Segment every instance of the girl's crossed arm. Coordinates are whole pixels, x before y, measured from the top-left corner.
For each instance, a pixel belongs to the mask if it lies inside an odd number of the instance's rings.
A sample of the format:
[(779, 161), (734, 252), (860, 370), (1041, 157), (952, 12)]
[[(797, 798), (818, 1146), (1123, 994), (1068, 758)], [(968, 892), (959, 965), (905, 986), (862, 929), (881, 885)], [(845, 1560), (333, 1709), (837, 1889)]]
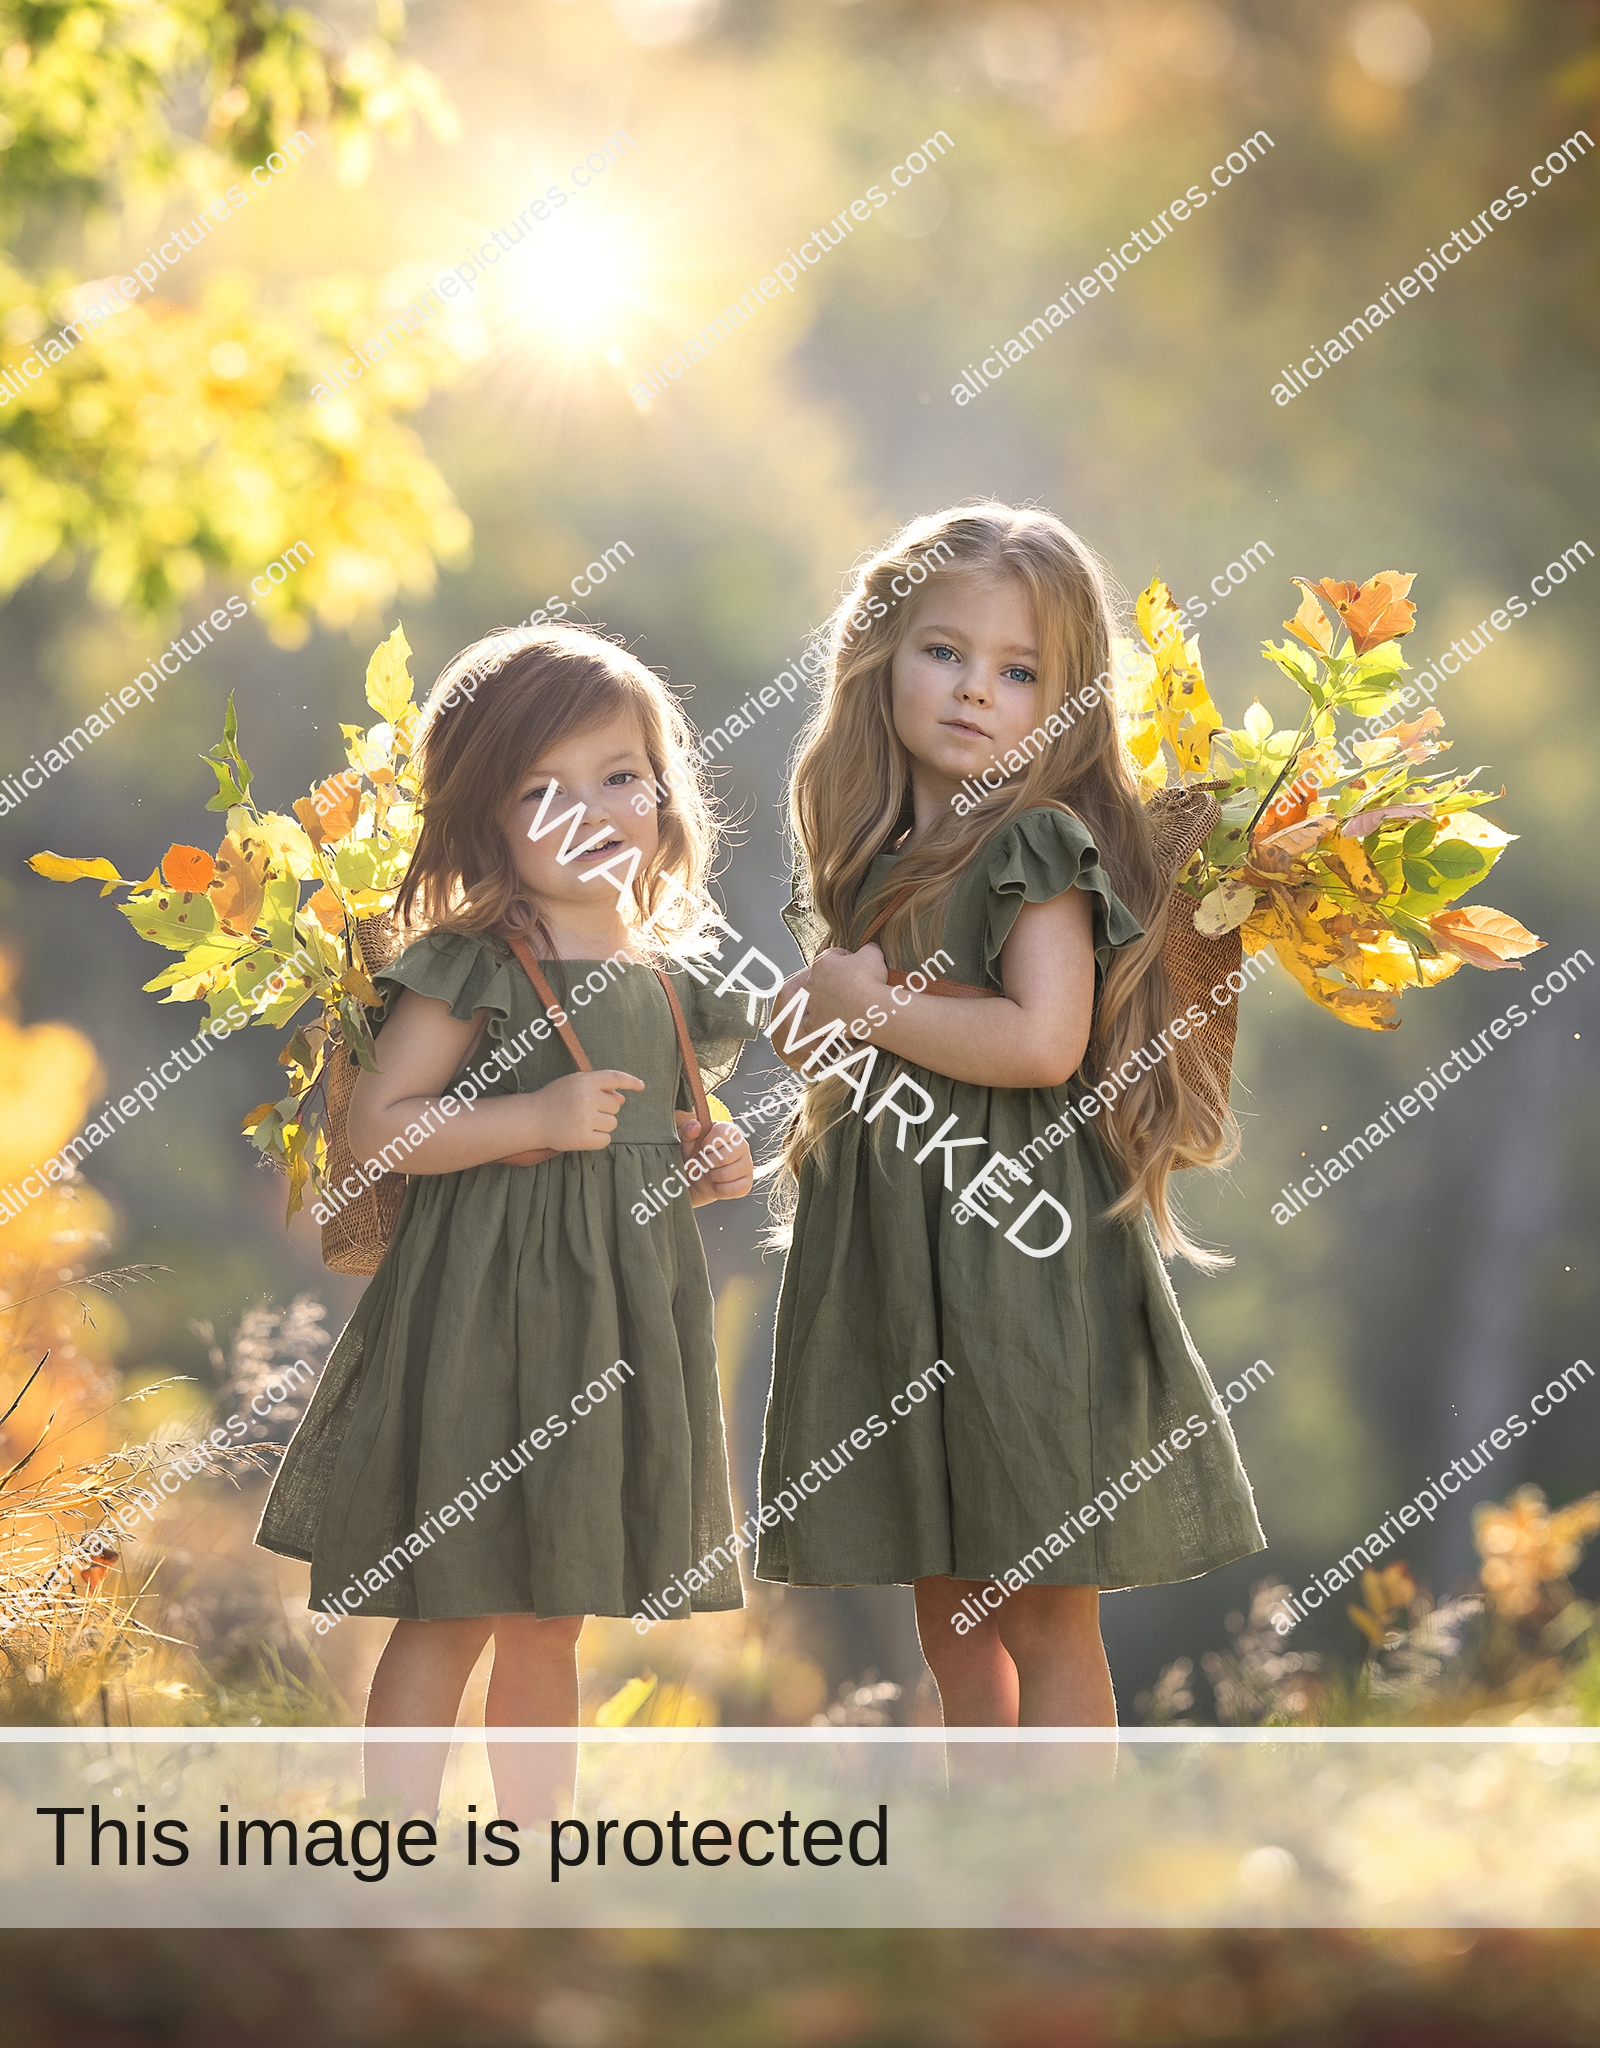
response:
[[(818, 953), (805, 978), (811, 997), (806, 1020), (810, 1028), (838, 1016), (857, 1043), (874, 1043), (916, 1065), (958, 1081), (989, 1087), (1052, 1088), (1067, 1083), (1082, 1064), (1090, 1033), (1095, 983), (1091, 898), (1082, 890), (1073, 888), (1047, 902), (1024, 904), (999, 956), (1004, 998), (984, 1001), (957, 999), (891, 987), (882, 953), (873, 943), (853, 953), (836, 947)], [(833, 1064), (845, 1055), (837, 1039), (821, 1064)], [(797, 975), (780, 996), (779, 1006), (802, 980)], [(870, 1013), (873, 1006), (888, 1022), (878, 1023)]]
[[(528, 1149), (601, 1150), (608, 1146), (626, 1090), (642, 1090), (645, 1082), (620, 1070), (577, 1071), (528, 1094), (482, 1097), (447, 1117), (440, 1109), (440, 1091), (451, 1081), (477, 1036), (477, 1025), (456, 1020), (443, 1000), (403, 989), (377, 1043), (378, 1072), (358, 1074), (348, 1110), (348, 1137), (357, 1160), (380, 1158), (386, 1149), (404, 1148), (393, 1169), (405, 1173), (446, 1173), (473, 1167)], [(407, 1144), (404, 1135), (414, 1125), (426, 1132), (420, 1142)]]

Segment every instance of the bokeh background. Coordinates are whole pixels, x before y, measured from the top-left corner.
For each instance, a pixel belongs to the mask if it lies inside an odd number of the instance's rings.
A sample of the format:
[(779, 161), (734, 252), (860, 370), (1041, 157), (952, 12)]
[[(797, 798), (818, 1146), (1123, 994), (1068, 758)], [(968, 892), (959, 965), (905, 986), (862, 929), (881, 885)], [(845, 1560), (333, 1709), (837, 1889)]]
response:
[[(142, 297), (0, 413), (0, 770), (14, 774), (204, 613), (303, 542), (313, 551), (234, 629), (0, 823), (0, 933), (8, 962), (3, 1176), (9, 1182), (195, 1031), (202, 1013), (140, 991), (160, 961), (89, 884), (53, 885), (24, 865), (42, 847), (147, 874), (171, 841), (211, 844), (209, 748), (231, 690), (259, 796), (282, 809), (341, 763), (370, 647), (403, 621), (423, 686), (462, 643), (556, 598), (661, 667), (705, 730), (795, 658), (860, 555), (907, 517), (977, 493), (1046, 505), (1083, 534), (1128, 592), (1158, 573), (1208, 606), (1197, 627), (1212, 693), (1231, 724), (1257, 695), (1284, 720), (1291, 690), (1258, 652), (1293, 608), (1289, 577), (1416, 571), (1413, 664), (1427, 661), (1595, 528), (1595, 162), (1584, 155), (1423, 297), (1285, 408), (1269, 397), (1278, 375), (1600, 111), (1600, 10), (1589, 0), (1333, 5), (1284, 0), (467, 0), (277, 10), (0, 2), (0, 367), (18, 360), (282, 142), (304, 139)], [(1589, 563), (1472, 662), (1438, 696), (1459, 764), (1508, 792), (1489, 817), (1517, 835), (1486, 893), (1550, 947), (1493, 982), (1472, 970), (1405, 998), (1399, 1032), (1356, 1032), (1314, 1009), (1276, 968), (1244, 1000), (1235, 1077), (1245, 1150), (1230, 1172), (1185, 1192), (1192, 1222), (1235, 1261), (1219, 1278), (1174, 1274), (1189, 1324), (1219, 1384), (1263, 1358), (1273, 1373), (1234, 1418), (1271, 1549), (1201, 1581), (1107, 1598), (1104, 1628), (1124, 1715), (1212, 1719), (1307, 1708), (1295, 1671), (1347, 1701), (1369, 1643), (1337, 1610), (1294, 1636), (1295, 1670), (1271, 1668), (1253, 1590), (1324, 1566), (1594, 1340), (1598, 974), (1578, 984), (1303, 1218), (1273, 1225), (1276, 1192), (1578, 947), (1597, 953), (1592, 705), (1600, 569)], [(7, 1402), (48, 1343), (53, 1360), (3, 1431), (9, 1466), (53, 1423), (65, 1469), (227, 1411), (277, 1360), (323, 1356), (363, 1284), (324, 1272), (309, 1220), (283, 1227), (283, 1187), (236, 1132), (243, 1111), (281, 1092), (277, 1033), (250, 1031), (94, 1154), (87, 1181), (0, 1231), (8, 1300), (110, 1263), (165, 1269), (114, 1298), (55, 1296), (8, 1310)], [(355, 1620), (313, 1646), (302, 1570), (252, 1551), (263, 1477), (197, 1483), (93, 1595), (122, 1618), (71, 1622), (107, 1653), (84, 1682), (62, 1637), (7, 1664), (14, 1719), (354, 1716), (386, 1625)], [(905, 1591), (766, 1592), (743, 1615), (654, 1636), (643, 1713), (711, 1719), (935, 1719)], [(705, 1212), (737, 1499), (752, 1501), (778, 1277), (756, 1202)], [(719, 885), (734, 924), (781, 958), (787, 871), (780, 802), (798, 701), (731, 741), (715, 779), (734, 828)], [(1396, 1557), (1442, 1602), (1472, 1584), (1471, 1506), (1532, 1482), (1557, 1506), (1595, 1486), (1600, 1388), (1521, 1441)], [(954, 377), (1252, 134), (1273, 145), (1140, 265), (968, 407), (953, 404)], [(787, 292), (647, 408), (629, 387), (813, 231), (941, 130), (953, 146)], [(567, 196), (504, 263), (322, 407), (311, 392), (348, 349), (550, 186)], [(1589, 1610), (1564, 1598), (1567, 1637), (1532, 1644), (1491, 1711), (1593, 1718), (1600, 1685), (1571, 1675)], [(583, 1638), (587, 1714), (647, 1670), (625, 1626), (593, 1624)], [(787, 2040), (894, 2039), (823, 2004)], [(971, 2039), (1068, 2039), (1044, 2019)], [(1253, 571), (1218, 601), (1209, 583), (1250, 551)], [(771, 1076), (758, 1057), (727, 1093), (734, 1106)]]

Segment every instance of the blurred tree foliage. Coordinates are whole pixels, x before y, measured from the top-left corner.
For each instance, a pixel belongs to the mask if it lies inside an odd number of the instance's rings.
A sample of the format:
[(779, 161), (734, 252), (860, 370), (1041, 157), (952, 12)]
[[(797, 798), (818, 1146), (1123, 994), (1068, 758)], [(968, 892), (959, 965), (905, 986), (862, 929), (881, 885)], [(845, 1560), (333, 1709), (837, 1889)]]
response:
[[(306, 570), (268, 595), (261, 613), (283, 643), (297, 644), (312, 616), (341, 627), (405, 590), (430, 590), (435, 557), (460, 558), (470, 530), (443, 481), (399, 418), (455, 372), (449, 348), (428, 336), (407, 352), (405, 373), (368, 381), (357, 400), (332, 412), (310, 401), (317, 354), (343, 350), (371, 308), (362, 280), (302, 280), (284, 304), (265, 304), (249, 275), (213, 274), (187, 304), (145, 294), (245, 204), (265, 204), (274, 180), (315, 144), (307, 124), (330, 131), (342, 182), (366, 176), (378, 137), (404, 146), (420, 117), (437, 136), (454, 133), (454, 115), (436, 79), (397, 53), (404, 13), (397, 0), (380, 0), (377, 34), (346, 42), (305, 9), (218, 0), (7, 0), (0, 11), (0, 368), (12, 372), (0, 420), (0, 596), (80, 553), (92, 563), (91, 592), (135, 622), (168, 616), (210, 570), (257, 571), (296, 542), (314, 550)], [(161, 222), (170, 265), (130, 252)], [(105, 274), (84, 280), (84, 264), (109, 260)]]

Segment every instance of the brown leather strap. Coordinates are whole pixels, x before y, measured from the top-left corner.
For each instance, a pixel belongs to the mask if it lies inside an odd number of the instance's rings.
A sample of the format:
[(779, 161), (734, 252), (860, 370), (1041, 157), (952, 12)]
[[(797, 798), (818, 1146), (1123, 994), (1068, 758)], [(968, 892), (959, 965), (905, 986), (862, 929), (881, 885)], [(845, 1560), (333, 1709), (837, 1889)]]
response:
[[(519, 934), (509, 932), (504, 935), (580, 1071), (593, 1071), (592, 1065), (528, 942)], [(701, 1129), (694, 1150), (706, 1141), (712, 1121), (697, 1060), (676, 992), (667, 974), (659, 968), (654, 969), (669, 1003), (680, 1053), (690, 1084), (695, 1114)], [(500, 1163), (532, 1166), (558, 1156), (559, 1148), (540, 1148), (504, 1157)]]
[[(940, 996), (966, 998), (986, 998), (998, 996), (1001, 992), (985, 987), (934, 977), (925, 979), (927, 985), (921, 992)], [(906, 903), (914, 892), (915, 884), (900, 891), (876, 914), (860, 937), (858, 949), (869, 943), (891, 916)], [(896, 986), (908, 985), (909, 975), (905, 972), (889, 968), (887, 975), (889, 983)]]
[(591, 1065), (550, 983), (544, 975), (526, 939), (516, 933), (506, 933), (508, 942), (580, 1071), (592, 1071)]
[(709, 1134), (712, 1120), (696, 1055), (676, 991), (668, 975), (661, 968), (655, 968), (656, 973), (667, 999), (672, 1015), (682, 1061), (689, 1080), (695, 1115), (700, 1127), (700, 1134), (693, 1149), (698, 1149)]

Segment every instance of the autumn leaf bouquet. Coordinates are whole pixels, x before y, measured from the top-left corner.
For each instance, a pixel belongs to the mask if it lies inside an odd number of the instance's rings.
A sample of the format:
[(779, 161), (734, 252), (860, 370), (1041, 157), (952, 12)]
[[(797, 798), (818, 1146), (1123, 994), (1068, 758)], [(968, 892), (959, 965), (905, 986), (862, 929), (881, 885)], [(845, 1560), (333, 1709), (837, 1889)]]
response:
[[(1236, 929), (1248, 954), (1269, 947), (1312, 1000), (1352, 1025), (1394, 1029), (1400, 991), (1441, 981), (1465, 963), (1490, 970), (1512, 965), (1544, 943), (1501, 912), (1460, 901), (1489, 871), (1510, 836), (1476, 814), (1500, 793), (1472, 788), (1477, 773), (1420, 772), (1450, 746), (1432, 704), (1408, 721), (1386, 723), (1397, 706), (1420, 701), (1399, 679), (1407, 668), (1397, 644), (1414, 626), (1413, 575), (1385, 570), (1364, 583), (1294, 578), (1304, 595), (1282, 643), (1264, 642), (1263, 655), (1293, 681), (1308, 701), (1298, 727), (1282, 730), (1257, 700), (1237, 730), (1226, 730), (1207, 690), (1198, 650), (1164, 582), (1154, 579), (1135, 602), (1139, 639), (1119, 642), (1114, 674), (1124, 735), (1149, 790), (1203, 787), (1216, 793), (1221, 817), (1177, 879), (1199, 933), (1215, 938)], [(1340, 714), (1362, 723), (1340, 737)]]
[(278, 1059), (287, 1072), (287, 1094), (248, 1112), (241, 1127), (261, 1152), (288, 1173), (288, 1217), (302, 1208), (308, 1185), (320, 1186), (327, 1155), (326, 1076), (332, 1051), (342, 1043), (369, 1069), (376, 1063), (365, 1007), (379, 1003), (360, 944), (362, 922), (390, 908), (410, 860), (419, 828), (412, 760), (418, 718), (405, 635), (398, 626), (371, 656), (365, 694), (379, 721), (371, 726), (342, 725), (347, 765), (292, 805), (292, 815), (258, 808), (230, 694), (222, 738), (205, 757), (219, 784), (206, 809), (226, 812), (224, 836), (215, 852), (174, 843), (145, 881), (128, 883), (108, 860), (36, 853), (29, 865), (52, 880), (99, 879), (103, 896), (127, 888), (119, 908), (140, 936), (180, 956), (143, 986), (167, 1003), (205, 1000), (208, 1027), (238, 1028), (245, 1021), (281, 1028), (311, 1005), (315, 1013), (292, 1031)]

